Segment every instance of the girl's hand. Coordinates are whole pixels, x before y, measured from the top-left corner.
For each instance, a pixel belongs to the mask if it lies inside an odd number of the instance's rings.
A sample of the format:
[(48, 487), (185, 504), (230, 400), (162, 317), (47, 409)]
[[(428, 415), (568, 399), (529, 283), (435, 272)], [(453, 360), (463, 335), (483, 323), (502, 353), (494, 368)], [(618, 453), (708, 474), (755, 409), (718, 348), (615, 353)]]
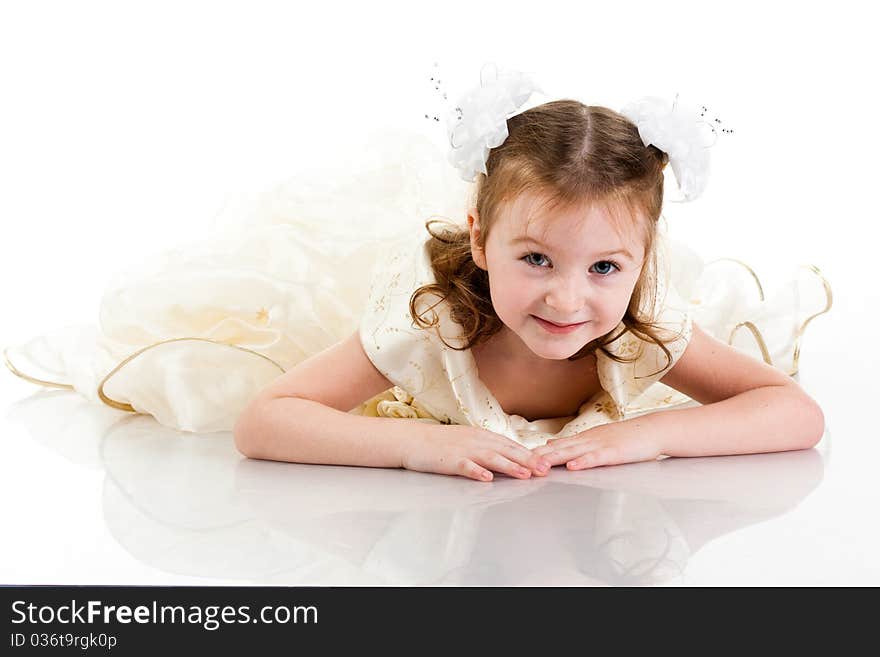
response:
[(553, 466), (565, 463), (570, 471), (601, 466), (653, 460), (661, 455), (661, 448), (658, 441), (654, 440), (650, 434), (632, 430), (634, 426), (624, 426), (620, 422), (597, 426), (569, 437), (549, 439), (545, 445), (534, 448), (533, 453), (548, 460)]
[(523, 446), (504, 436), (481, 428), (465, 425), (433, 425), (423, 434), (405, 445), (401, 466), (410, 470), (463, 476), (482, 481), (491, 481), (493, 477), (492, 471), (503, 473), (516, 478), (527, 479), (533, 474), (540, 476), (546, 475), (551, 464)]

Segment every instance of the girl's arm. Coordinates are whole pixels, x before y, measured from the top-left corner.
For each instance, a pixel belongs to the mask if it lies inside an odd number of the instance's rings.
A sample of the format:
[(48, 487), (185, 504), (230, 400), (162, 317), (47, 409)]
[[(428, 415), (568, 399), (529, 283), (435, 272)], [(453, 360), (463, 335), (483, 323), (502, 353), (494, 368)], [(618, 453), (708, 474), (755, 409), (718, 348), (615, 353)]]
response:
[(413, 421), (409, 422), (394, 418), (378, 418), (356, 415), (328, 407), (318, 402), (296, 397), (275, 397), (255, 401), (242, 415), (235, 426), (235, 440), (239, 451), (250, 458), (302, 463), (350, 465), (394, 468), (403, 467), (403, 448), (405, 443), (421, 439), (418, 434), (426, 434), (434, 425)]
[(429, 423), (416, 420), (360, 416), (347, 412), (362, 402), (391, 387), (392, 383), (376, 369), (364, 352), (357, 331), (344, 341), (304, 361), (274, 381), (257, 395), (242, 412), (234, 427), (235, 443), (240, 452), (251, 458), (304, 463), (389, 467), (464, 476), (485, 481), (492, 480), (492, 470), (520, 478), (546, 473), (550, 466), (539, 468), (540, 457), (506, 437), (477, 427)]
[(685, 351), (670, 371), (663, 377), (662, 382), (694, 399), (703, 406), (654, 413), (632, 421), (646, 420), (660, 442), (663, 454), (671, 456), (700, 456), (784, 451), (809, 448), (818, 443), (824, 432), (824, 416), (818, 404), (806, 394), (794, 380), (779, 370), (755, 359), (712, 337), (694, 325), (692, 338)]
[(787, 375), (717, 340), (694, 325), (692, 337), (684, 353), (661, 381), (697, 401), (701, 406), (650, 413), (618, 422), (598, 426), (571, 437), (551, 440), (534, 450), (554, 465), (565, 463), (572, 469), (650, 460), (662, 455), (675, 456), (705, 456), (773, 452), (811, 448), (818, 443), (824, 432), (824, 416), (819, 406)]
[(357, 331), (347, 339), (304, 361), (272, 382), (251, 401), (236, 421), (234, 432), (236, 446), (244, 455), (253, 458), (294, 462), (385, 467), (402, 467), (402, 442), (415, 438), (413, 434), (427, 429), (425, 423), (403, 422), (395, 418), (376, 418), (360, 416), (345, 412), (394, 385), (372, 365), (363, 352)]
[[(605, 451), (591, 455), (592, 466), (653, 459), (660, 455), (690, 457), (762, 453), (812, 448), (822, 436), (824, 428), (821, 409), (796, 386), (770, 385), (746, 391), (728, 399), (699, 406), (647, 413), (640, 416), (594, 428), (583, 434), (593, 441), (600, 439)], [(643, 450), (633, 451), (635, 446), (644, 446)]]

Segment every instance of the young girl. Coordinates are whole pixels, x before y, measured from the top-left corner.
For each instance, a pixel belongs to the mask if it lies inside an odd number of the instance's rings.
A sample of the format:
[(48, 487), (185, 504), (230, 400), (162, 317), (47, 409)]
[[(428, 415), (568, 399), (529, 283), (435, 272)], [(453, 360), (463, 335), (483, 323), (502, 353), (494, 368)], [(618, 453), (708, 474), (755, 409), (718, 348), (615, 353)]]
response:
[[(734, 349), (701, 329), (688, 313), (675, 309), (657, 289), (658, 222), (663, 202), (663, 171), (670, 154), (644, 141), (636, 123), (611, 110), (562, 99), (536, 107), (506, 120), (507, 135), (488, 155), (465, 227), (432, 233), (428, 241), (387, 259), (377, 279), (358, 330), (335, 346), (306, 360), (271, 384), (251, 402), (235, 426), (236, 445), (249, 457), (302, 462), (397, 467), (491, 480), (495, 471), (521, 478), (546, 474), (554, 464), (576, 469), (677, 456), (735, 454), (802, 449), (816, 445), (825, 430), (820, 407), (784, 372)], [(702, 405), (626, 418), (631, 400), (662, 384)], [(364, 406), (367, 415), (381, 415), (379, 407), (427, 420), (424, 424), (353, 415), (344, 411), (392, 386), (397, 386)], [(675, 399), (666, 393), (646, 408), (654, 411)]]
[[(767, 306), (737, 307), (735, 290), (708, 304), (682, 301), (677, 292), (712, 278), (682, 276), (682, 263), (696, 256), (667, 242), (658, 227), (664, 196), (664, 167), (670, 163), (686, 200), (697, 197), (706, 183), (707, 150), (695, 132), (697, 115), (647, 99), (620, 113), (570, 100), (553, 101), (516, 113), (533, 88), (523, 75), (501, 75), (462, 100), (451, 125), (452, 161), (465, 180), (476, 179), (466, 225), (427, 223), (430, 235), (364, 238), (336, 220), (320, 221), (292, 203), (284, 220), (275, 219), (277, 208), (259, 210), (265, 224), (173, 252), (141, 274), (116, 281), (102, 301), (102, 333), (36, 340), (6, 359), (11, 370), (39, 383), (72, 387), (120, 409), (152, 413), (162, 424), (195, 431), (233, 430), (237, 447), (248, 457), (309, 463), (395, 467), (491, 480), (496, 472), (524, 479), (563, 464), (574, 469), (676, 456), (753, 453), (808, 448), (821, 438), (825, 424), (819, 407), (780, 367), (796, 369), (800, 338), (810, 317), (778, 344), (766, 341), (756, 322)], [(761, 350), (760, 360), (727, 344), (745, 326)], [(399, 177), (383, 172), (383, 180), (402, 185), (412, 170), (404, 166)], [(795, 312), (778, 306), (775, 319), (799, 323)], [(78, 368), (71, 364), (77, 354), (88, 354), (89, 363)], [(425, 196), (428, 185), (423, 177), (415, 187)]]

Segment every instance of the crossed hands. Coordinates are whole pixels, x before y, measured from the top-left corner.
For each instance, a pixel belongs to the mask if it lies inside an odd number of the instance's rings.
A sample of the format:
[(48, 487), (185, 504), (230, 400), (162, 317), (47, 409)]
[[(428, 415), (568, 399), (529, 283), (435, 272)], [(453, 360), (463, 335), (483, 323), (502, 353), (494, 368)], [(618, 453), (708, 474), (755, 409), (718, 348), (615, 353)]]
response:
[(545, 476), (553, 466), (565, 464), (569, 470), (574, 470), (657, 459), (661, 452), (660, 444), (649, 435), (615, 423), (595, 427), (569, 437), (551, 439), (546, 444), (530, 450), (505, 436), (481, 428), (464, 425), (436, 425), (429, 432), (409, 444), (402, 456), (401, 466), (411, 470), (463, 476), (481, 481), (492, 481), (495, 472), (526, 480), (532, 476)]
[(578, 470), (595, 467), (653, 460), (661, 455), (660, 443), (650, 435), (633, 431), (633, 427), (616, 424), (606, 424), (597, 426), (569, 437), (549, 439), (545, 445), (534, 448), (533, 453), (549, 462), (553, 466), (565, 463), (569, 470)]

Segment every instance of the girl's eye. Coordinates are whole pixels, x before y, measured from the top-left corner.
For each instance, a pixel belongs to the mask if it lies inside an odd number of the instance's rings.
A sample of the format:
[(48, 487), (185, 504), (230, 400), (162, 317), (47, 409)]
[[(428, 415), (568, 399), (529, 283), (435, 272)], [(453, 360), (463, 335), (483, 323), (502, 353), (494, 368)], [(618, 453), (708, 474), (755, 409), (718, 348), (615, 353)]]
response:
[[(612, 273), (616, 270), (620, 271), (620, 267), (614, 262), (610, 261), (598, 261), (593, 267), (598, 275), (605, 277)], [(539, 264), (541, 259), (547, 260), (543, 254), (537, 253), (529, 253), (522, 258), (527, 264), (533, 267), (540, 267), (544, 269), (545, 265)]]
[(546, 258), (543, 254), (535, 253), (530, 253), (525, 256), (522, 259), (528, 264), (535, 267), (541, 267), (542, 265), (536, 263), (531, 259), (534, 255), (538, 259), (542, 258), (546, 260)]
[(619, 266), (615, 263), (610, 261), (598, 261), (594, 266), (597, 270), (600, 275), (605, 276), (611, 273), (615, 270), (619, 270)]

